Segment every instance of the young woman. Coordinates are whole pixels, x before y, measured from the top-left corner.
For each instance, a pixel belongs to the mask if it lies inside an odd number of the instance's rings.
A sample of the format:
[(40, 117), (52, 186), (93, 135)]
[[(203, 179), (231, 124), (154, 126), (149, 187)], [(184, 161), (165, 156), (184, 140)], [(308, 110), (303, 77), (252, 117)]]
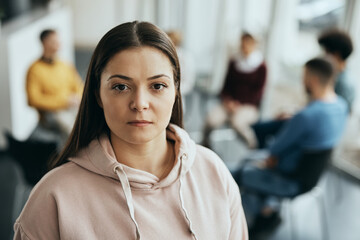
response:
[(247, 239), (247, 228), (241, 203), (239, 190), (223, 162), (211, 151), (195, 144), (182, 128), (182, 115), (180, 89), (180, 67), (175, 48), (165, 33), (152, 24), (144, 22), (123, 23), (109, 31), (100, 41), (94, 52), (89, 68), (82, 100), (77, 118), (71, 135), (62, 153), (53, 163), (54, 168), (35, 186), (21, 214), (15, 224), (15, 239), (182, 239), (222, 239)]

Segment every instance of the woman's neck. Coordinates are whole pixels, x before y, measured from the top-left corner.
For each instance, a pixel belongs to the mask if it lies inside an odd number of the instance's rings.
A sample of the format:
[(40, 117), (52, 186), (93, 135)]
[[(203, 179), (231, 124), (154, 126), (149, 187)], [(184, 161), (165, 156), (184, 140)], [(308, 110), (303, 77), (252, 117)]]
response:
[(156, 176), (161, 179), (165, 177), (170, 172), (171, 168), (170, 166), (173, 165), (175, 157), (174, 151), (174, 147), (172, 143), (166, 139), (166, 132), (162, 134), (155, 139), (149, 142), (141, 144), (132, 144), (124, 141), (111, 134), (110, 139), (118, 162), (130, 167), (148, 172)]

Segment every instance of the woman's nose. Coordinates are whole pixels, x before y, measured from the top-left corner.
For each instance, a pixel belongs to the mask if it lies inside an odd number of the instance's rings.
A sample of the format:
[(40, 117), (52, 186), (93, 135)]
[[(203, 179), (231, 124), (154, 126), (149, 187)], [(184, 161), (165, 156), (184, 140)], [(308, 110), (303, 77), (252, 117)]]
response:
[(140, 112), (149, 108), (149, 103), (147, 94), (145, 90), (143, 90), (139, 89), (135, 91), (131, 101), (130, 104), (130, 109), (135, 111), (139, 111)]

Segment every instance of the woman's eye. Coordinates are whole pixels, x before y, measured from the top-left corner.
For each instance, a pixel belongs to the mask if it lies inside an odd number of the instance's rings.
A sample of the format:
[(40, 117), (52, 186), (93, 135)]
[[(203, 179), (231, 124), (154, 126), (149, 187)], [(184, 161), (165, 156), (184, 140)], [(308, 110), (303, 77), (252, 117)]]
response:
[(123, 84), (118, 84), (114, 86), (113, 89), (115, 89), (119, 91), (123, 91), (128, 89), (128, 86), (127, 86)]
[(155, 90), (161, 90), (167, 86), (164, 84), (154, 84), (153, 87)]

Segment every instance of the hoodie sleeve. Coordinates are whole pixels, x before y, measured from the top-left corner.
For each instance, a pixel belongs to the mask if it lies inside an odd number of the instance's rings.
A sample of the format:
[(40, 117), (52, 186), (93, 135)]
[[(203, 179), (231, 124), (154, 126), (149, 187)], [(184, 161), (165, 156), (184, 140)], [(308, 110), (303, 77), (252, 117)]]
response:
[(31, 240), (26, 234), (22, 228), (20, 223), (18, 222), (16, 222), (14, 226), (14, 232), (15, 232), (13, 240)]
[[(245, 216), (241, 200), (241, 196), (238, 185), (233, 178), (228, 168), (218, 155), (212, 151), (208, 149), (203, 147), (199, 147), (198, 152), (202, 155), (206, 157), (204, 158), (212, 160), (206, 163), (210, 167), (213, 163), (215, 170), (211, 173), (212, 179), (216, 179), (216, 183), (212, 183), (212, 189), (221, 189), (221, 196), (224, 197), (221, 202), (222, 206), (226, 206), (227, 207), (222, 209), (227, 211), (227, 217), (229, 217), (230, 226), (227, 226), (229, 231), (226, 240), (248, 240), (248, 230)], [(203, 164), (201, 170), (204, 171)]]
[(229, 240), (248, 240), (248, 229), (244, 212), (241, 200), (241, 196), (240, 191), (238, 186), (224, 162), (220, 160), (219, 162), (218, 169), (220, 170), (226, 190), (228, 202), (230, 208), (231, 226), (230, 231)]
[(229, 240), (237, 240), (239, 239), (244, 240), (248, 240), (248, 230), (246, 221), (241, 201), (241, 197), (239, 189), (236, 183), (232, 177), (230, 173), (228, 175), (229, 180), (228, 191), (229, 202), (230, 206), (231, 226)]
[(51, 186), (43, 181), (40, 181), (34, 188), (30, 195), (28, 200), (23, 209), (20, 215), (16, 221), (14, 227), (14, 240), (24, 240), (47, 239), (51, 239), (53, 240), (60, 239), (58, 216), (58, 209), (56, 199), (51, 189)]

